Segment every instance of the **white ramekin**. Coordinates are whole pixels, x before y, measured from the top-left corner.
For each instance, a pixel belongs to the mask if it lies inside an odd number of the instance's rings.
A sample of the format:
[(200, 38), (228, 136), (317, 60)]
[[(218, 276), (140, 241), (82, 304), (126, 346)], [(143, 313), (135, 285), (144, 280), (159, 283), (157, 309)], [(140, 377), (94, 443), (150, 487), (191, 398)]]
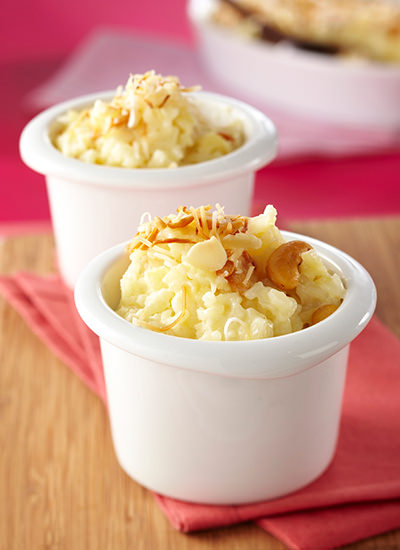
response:
[(221, 95), (203, 92), (191, 94), (214, 118), (238, 118), (243, 121), (246, 138), (245, 144), (233, 152), (218, 159), (174, 169), (132, 169), (90, 164), (63, 155), (52, 145), (51, 136), (56, 129), (58, 117), (70, 109), (80, 110), (90, 105), (98, 98), (112, 99), (114, 92), (105, 92), (85, 96), (59, 104), (38, 115), (25, 127), (20, 140), (20, 152), (25, 163), (34, 170), (45, 175), (46, 179), (57, 248), (59, 267), (66, 284), (73, 287), (81, 270), (94, 257), (105, 249), (131, 237), (136, 230), (142, 213), (147, 211), (163, 215), (175, 210), (177, 205), (225, 204), (227, 212), (239, 212), (249, 215), (252, 196), (255, 171), (270, 162), (276, 156), (277, 138), (274, 125), (263, 113), (244, 103)]
[(358, 60), (346, 60), (337, 56), (304, 51), (287, 43), (270, 44), (264, 41), (247, 40), (231, 31), (212, 23), (210, 16), (216, 5), (216, 0), (189, 0), (188, 5), (188, 15), (196, 34), (203, 63), (212, 77), (227, 89), (262, 105), (271, 105), (304, 115), (337, 122), (365, 127), (398, 128), (400, 124), (400, 69), (398, 65)]
[(106, 251), (92, 261), (80, 276), (75, 291), (76, 304), (81, 317), (92, 330), (100, 336), (113, 440), (120, 464), (127, 473), (141, 484), (159, 493), (188, 501), (213, 504), (233, 504), (253, 502), (280, 496), (303, 487), (321, 474), (332, 460), (337, 439), (349, 344), (367, 325), (375, 309), (376, 291), (371, 278), (362, 266), (346, 254), (318, 240), (283, 231), (285, 238), (305, 240), (318, 250), (328, 266), (342, 276), (347, 288), (345, 299), (337, 311), (318, 324), (299, 332), (269, 339), (238, 342), (212, 342), (173, 337), (134, 326), (117, 315), (112, 308), (118, 304), (120, 294), (119, 279), (128, 263), (123, 244)]

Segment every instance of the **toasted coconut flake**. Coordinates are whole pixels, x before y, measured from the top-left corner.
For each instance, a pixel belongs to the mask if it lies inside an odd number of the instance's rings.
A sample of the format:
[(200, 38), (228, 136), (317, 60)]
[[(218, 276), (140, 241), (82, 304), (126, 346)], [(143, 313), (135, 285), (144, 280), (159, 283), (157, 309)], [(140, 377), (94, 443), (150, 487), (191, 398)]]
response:
[(165, 229), (163, 228), (167, 227), (167, 223), (163, 220), (157, 216), (154, 219), (154, 221), (157, 226), (160, 230)]
[(231, 142), (234, 142), (234, 138), (231, 136), (223, 132), (218, 132), (219, 137), (220, 136), (224, 139)]
[(166, 103), (170, 97), (170, 95), (166, 95), (162, 101), (158, 106), (158, 108), (162, 108)]
[(201, 225), (199, 217), (198, 210), (192, 207), (191, 206), (190, 210), (194, 217), (194, 219), (196, 226), (197, 231), (199, 235), (205, 239), (209, 238), (205, 235), (205, 234), (202, 229), (202, 225)]
[(151, 243), (153, 243), (156, 237), (159, 232), (159, 230), (157, 227), (153, 227), (151, 231), (147, 237), (147, 240)]
[(192, 239), (180, 238), (165, 238), (167, 239), (158, 240), (153, 243), (154, 245), (167, 244), (177, 243), (186, 244), (196, 244), (197, 241), (191, 240)]
[(255, 267), (254, 265), (250, 265), (247, 272), (245, 277), (243, 281), (243, 285), (246, 287), (249, 281), (251, 276), (255, 269)]
[(142, 242), (139, 238), (139, 236), (143, 236), (142, 235), (138, 233), (131, 242), (131, 243), (128, 244), (126, 248), (129, 254), (131, 254), (134, 250), (139, 248), (141, 247), (143, 243)]
[(215, 205), (218, 215), (218, 216), (223, 218), (224, 216), (224, 207), (222, 206), (218, 203), (216, 203), (216, 207)]
[(232, 233), (233, 225), (232, 227), (232, 222), (229, 220), (224, 233), (225, 233), (225, 235), (231, 234)]
[(129, 117), (127, 123), (127, 127), (129, 128), (133, 128), (135, 124), (136, 118), (136, 113), (134, 109), (132, 109), (129, 114)]
[(184, 216), (179, 216), (174, 219), (175, 220), (170, 220), (167, 222), (167, 226), (172, 229), (181, 228), (185, 227), (191, 223), (194, 219), (194, 215), (182, 215)]
[(147, 221), (150, 222), (151, 222), (152, 218), (151, 213), (147, 211), (143, 213), (140, 218), (139, 225), (140, 227), (144, 222), (145, 224), (145, 220), (147, 217)]
[(140, 235), (139, 234), (138, 238), (142, 244), (143, 245), (138, 248), (145, 249), (147, 246), (147, 248), (151, 248), (152, 244), (148, 239)]
[(210, 235), (208, 225), (206, 216), (206, 212), (204, 206), (201, 206), (200, 209), (200, 216), (202, 228), (207, 239)]
[(245, 222), (244, 218), (239, 217), (238, 219), (232, 220), (232, 234), (235, 234), (242, 230), (244, 226)]
[(217, 236), (217, 211), (213, 211), (212, 216), (212, 221), (211, 234), (215, 236)]

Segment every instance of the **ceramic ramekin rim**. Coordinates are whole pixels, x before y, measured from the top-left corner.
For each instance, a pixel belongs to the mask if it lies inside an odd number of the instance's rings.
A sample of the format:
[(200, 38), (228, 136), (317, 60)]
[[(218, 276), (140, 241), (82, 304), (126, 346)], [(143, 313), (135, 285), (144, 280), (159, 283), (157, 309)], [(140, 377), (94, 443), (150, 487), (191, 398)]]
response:
[(104, 186), (114, 186), (132, 188), (160, 189), (185, 187), (205, 184), (219, 180), (237, 176), (244, 172), (254, 172), (274, 159), (277, 151), (277, 133), (273, 122), (259, 110), (241, 101), (219, 94), (208, 92), (191, 92), (191, 96), (200, 98), (202, 102), (220, 103), (237, 110), (252, 128), (252, 134), (241, 147), (230, 153), (216, 159), (192, 165), (182, 166), (172, 169), (151, 169), (147, 168), (135, 169), (92, 164), (65, 156), (52, 144), (49, 135), (49, 130), (59, 116), (71, 109), (78, 109), (91, 104), (97, 99), (110, 99), (115, 92), (105, 91), (79, 97), (56, 105), (44, 111), (31, 120), (23, 130), (20, 140), (20, 153), (23, 160), (30, 168), (42, 174), (74, 181), (83, 182)]
[(281, 232), (289, 240), (296, 239), (305, 240), (315, 248), (345, 279), (347, 290), (343, 303), (331, 316), (316, 325), (291, 334), (260, 340), (220, 342), (192, 340), (163, 334), (133, 325), (116, 314), (106, 303), (102, 295), (101, 286), (103, 277), (112, 264), (120, 258), (127, 243), (120, 244), (104, 252), (91, 261), (82, 273), (75, 288), (75, 301), (79, 314), (88, 326), (101, 338), (121, 349), (145, 359), (170, 366), (212, 374), (238, 378), (261, 379), (287, 377), (312, 367), (333, 355), (349, 344), (366, 326), (372, 317), (376, 303), (376, 288), (368, 272), (352, 257), (332, 246), (310, 237), (286, 231)]

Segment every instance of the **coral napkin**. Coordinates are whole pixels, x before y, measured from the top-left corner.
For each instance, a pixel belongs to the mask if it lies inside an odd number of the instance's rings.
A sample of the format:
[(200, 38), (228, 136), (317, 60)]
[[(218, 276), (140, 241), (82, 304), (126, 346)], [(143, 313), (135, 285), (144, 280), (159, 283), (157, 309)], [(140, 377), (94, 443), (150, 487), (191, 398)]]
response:
[[(400, 527), (400, 342), (375, 318), (352, 345), (338, 448), (333, 463), (319, 479), (302, 490), (282, 498), (250, 505), (232, 506), (209, 506), (192, 504), (156, 495), (157, 501), (173, 525), (181, 531), (199, 530), (253, 520), (260, 526), (280, 539), (292, 549), (329, 549), (392, 529)], [(36, 334), (94, 391), (105, 400), (105, 388), (97, 337), (83, 324), (76, 311), (71, 291), (65, 288), (58, 276), (43, 277), (25, 273), (19, 273), (13, 276), (0, 276), (0, 291), (22, 316)]]

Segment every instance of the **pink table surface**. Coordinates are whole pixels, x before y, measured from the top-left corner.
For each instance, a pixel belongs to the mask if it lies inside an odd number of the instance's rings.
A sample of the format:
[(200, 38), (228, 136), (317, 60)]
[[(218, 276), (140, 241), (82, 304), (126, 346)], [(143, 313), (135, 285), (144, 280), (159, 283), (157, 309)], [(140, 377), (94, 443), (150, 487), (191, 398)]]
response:
[[(118, 0), (112, 3), (88, 0), (84, 3), (72, 0), (67, 3), (50, 0), (38, 0), (34, 3), (23, 0), (19, 2), (5, 2), (0, 20), (0, 72), (2, 79), (0, 90), (0, 117), (2, 128), (0, 135), (0, 222), (11, 222), (29, 220), (49, 220), (49, 213), (43, 177), (32, 172), (21, 163), (18, 152), (18, 138), (23, 127), (34, 114), (24, 107), (24, 98), (29, 91), (44, 81), (66, 58), (68, 54), (89, 31), (103, 24), (121, 26), (142, 33), (147, 33), (188, 44), (194, 44), (185, 13), (185, 0), (133, 2)], [(367, 215), (388, 215), (400, 213), (400, 153), (390, 152), (374, 156), (336, 159), (310, 158), (275, 163), (258, 174), (255, 198), (257, 202), (272, 202), (278, 207), (282, 220)]]

